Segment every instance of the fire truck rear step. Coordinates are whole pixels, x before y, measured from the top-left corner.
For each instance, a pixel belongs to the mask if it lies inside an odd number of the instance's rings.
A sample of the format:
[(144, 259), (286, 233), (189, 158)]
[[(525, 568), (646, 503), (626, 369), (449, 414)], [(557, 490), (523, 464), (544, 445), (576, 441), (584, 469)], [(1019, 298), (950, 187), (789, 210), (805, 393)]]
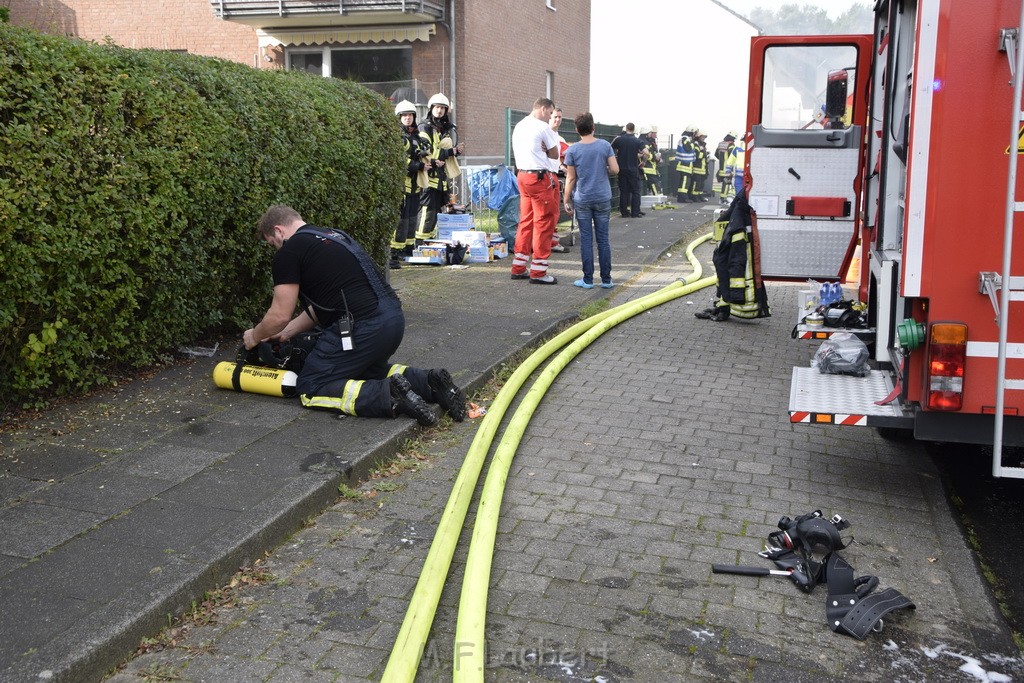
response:
[(893, 393), (892, 373), (873, 369), (867, 377), (822, 374), (816, 368), (804, 367), (793, 367), (789, 408), (790, 421), (794, 423), (831, 424), (854, 426), (893, 427), (913, 428), (913, 417), (902, 410), (897, 399), (883, 405), (876, 404)]

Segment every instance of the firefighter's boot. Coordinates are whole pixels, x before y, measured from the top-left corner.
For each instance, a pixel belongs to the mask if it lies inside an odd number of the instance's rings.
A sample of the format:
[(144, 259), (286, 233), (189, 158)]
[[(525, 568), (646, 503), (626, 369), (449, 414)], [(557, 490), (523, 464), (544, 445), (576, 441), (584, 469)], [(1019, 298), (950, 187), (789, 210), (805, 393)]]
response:
[(388, 265), (389, 269), (397, 269), (401, 268), (401, 262), (404, 256), (404, 251), (401, 249), (397, 249), (391, 248), (390, 257)]
[(436, 401), (451, 417), (456, 422), (462, 422), (467, 414), (466, 399), (464, 391), (455, 384), (449, 372), (444, 369), (433, 369), (428, 372), (428, 383), (434, 395)]
[(390, 380), (390, 388), (393, 410), (396, 416), (400, 414), (415, 418), (421, 426), (434, 426), (438, 421), (438, 417), (422, 397), (415, 393), (406, 378), (400, 374), (394, 374)]

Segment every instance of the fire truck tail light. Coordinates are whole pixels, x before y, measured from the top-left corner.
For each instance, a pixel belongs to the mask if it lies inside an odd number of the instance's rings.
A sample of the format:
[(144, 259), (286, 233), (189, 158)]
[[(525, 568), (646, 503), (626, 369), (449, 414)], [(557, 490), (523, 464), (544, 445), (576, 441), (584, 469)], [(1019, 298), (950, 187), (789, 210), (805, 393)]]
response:
[(963, 392), (964, 370), (966, 358), (967, 326), (959, 323), (936, 323), (931, 326), (928, 353), (928, 408), (932, 410), (947, 411), (961, 410), (963, 402)]

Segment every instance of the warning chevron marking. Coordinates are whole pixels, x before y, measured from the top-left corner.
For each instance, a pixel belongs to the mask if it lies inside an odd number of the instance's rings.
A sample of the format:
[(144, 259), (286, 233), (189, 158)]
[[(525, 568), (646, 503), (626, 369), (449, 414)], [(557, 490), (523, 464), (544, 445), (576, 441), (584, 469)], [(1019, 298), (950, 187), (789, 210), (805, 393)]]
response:
[[(1024, 125), (1022, 125), (1021, 129), (1018, 134), (1017, 149), (1018, 152), (1024, 152)], [(1009, 155), (1010, 151), (1010, 146), (1008, 145), (1004, 153)]]
[(815, 413), (804, 411), (790, 411), (790, 423), (835, 424), (845, 426), (866, 426), (867, 422), (867, 415)]

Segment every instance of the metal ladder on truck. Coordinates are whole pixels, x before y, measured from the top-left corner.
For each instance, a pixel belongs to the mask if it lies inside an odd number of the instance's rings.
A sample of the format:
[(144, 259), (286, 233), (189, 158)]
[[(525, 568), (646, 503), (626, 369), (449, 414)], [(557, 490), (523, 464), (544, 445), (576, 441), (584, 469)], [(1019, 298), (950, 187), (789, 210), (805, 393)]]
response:
[(1020, 44), (1021, 35), (1024, 30), (1024, 2), (1022, 2), (1021, 13), (1017, 28), (1002, 29), (1000, 33), (1000, 49), (1007, 53), (1014, 92), (1011, 135), (1009, 149), (1008, 174), (1004, 226), (1002, 275), (995, 273), (980, 273), (982, 284), (995, 305), (998, 299), (997, 320), (999, 330), (993, 444), (992, 476), (1024, 479), (1024, 466), (1003, 467), (1002, 460), (1005, 395), (1006, 390), (1024, 391), (1024, 379), (1010, 379), (1006, 378), (1007, 345), (1009, 325), (1009, 304), (1011, 300), (1024, 300), (1024, 276), (1010, 276), (1014, 221), (1017, 214), (1024, 212), (1024, 202), (1016, 201), (1016, 184), (1020, 153), (1020, 127), (1024, 114), (1021, 110), (1021, 103), (1024, 80), (1024, 52)]

